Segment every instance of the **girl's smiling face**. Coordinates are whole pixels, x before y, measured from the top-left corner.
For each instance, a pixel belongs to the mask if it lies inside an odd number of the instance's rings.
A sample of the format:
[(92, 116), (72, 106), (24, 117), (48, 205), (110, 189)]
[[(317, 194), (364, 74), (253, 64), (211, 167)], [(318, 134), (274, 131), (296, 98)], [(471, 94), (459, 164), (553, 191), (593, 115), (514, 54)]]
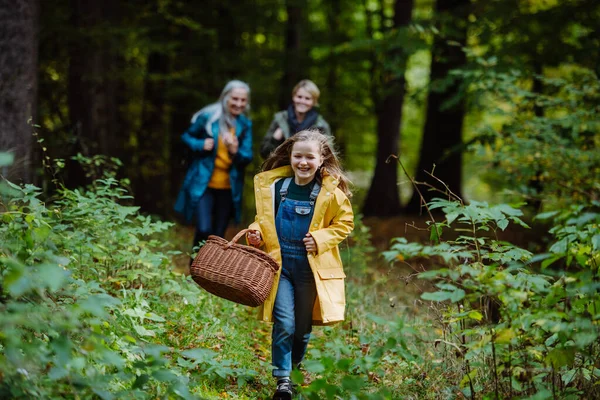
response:
[(291, 166), (295, 175), (295, 183), (298, 185), (305, 185), (309, 183), (313, 180), (318, 169), (323, 164), (320, 145), (318, 141), (302, 141), (294, 143), (292, 149), (290, 159)]

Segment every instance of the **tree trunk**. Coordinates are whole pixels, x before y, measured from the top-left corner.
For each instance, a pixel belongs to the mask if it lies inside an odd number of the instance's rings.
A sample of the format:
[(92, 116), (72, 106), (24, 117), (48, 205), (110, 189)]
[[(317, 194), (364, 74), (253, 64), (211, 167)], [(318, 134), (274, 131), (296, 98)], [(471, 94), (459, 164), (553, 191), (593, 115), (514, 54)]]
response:
[(140, 206), (143, 211), (165, 216), (169, 205), (170, 180), (163, 177), (170, 175), (170, 148), (171, 148), (165, 97), (166, 89), (165, 78), (168, 72), (169, 59), (165, 54), (153, 53), (149, 55), (148, 66), (148, 73), (146, 77), (142, 110), (142, 122), (140, 131), (137, 136), (136, 162), (134, 166), (135, 179), (132, 181), (136, 204)]
[[(68, 82), (68, 101), (70, 118), (76, 140), (72, 153), (80, 152), (89, 157), (100, 154), (111, 156), (119, 146), (117, 127), (117, 113), (115, 97), (117, 89), (117, 81), (114, 72), (116, 62), (115, 49), (111, 48), (111, 41), (104, 34), (100, 26), (108, 21), (114, 22), (118, 14), (114, 0), (102, 3), (83, 0), (72, 0), (72, 22), (78, 31), (70, 47), (70, 58)], [(68, 186), (79, 186), (83, 184), (82, 175), (73, 170), (76, 166), (70, 164), (66, 181)]]
[(300, 79), (305, 78), (300, 74), (308, 72), (308, 67), (307, 62), (309, 58), (304, 47), (302, 45), (302, 34), (305, 17), (304, 11), (307, 7), (306, 0), (286, 0), (286, 7), (287, 14), (286, 37), (284, 59), (284, 71), (281, 82), (281, 88), (279, 98), (279, 109), (286, 109), (291, 101), (291, 92), (294, 86)]
[(14, 156), (13, 165), (0, 169), (0, 173), (7, 179), (17, 182), (31, 183), (33, 178), (32, 165), (33, 143), (32, 128), (29, 121), (36, 122), (37, 75), (39, 8), (39, 0), (24, 0), (20, 1), (0, 0), (0, 152), (11, 152)]
[[(407, 55), (401, 53), (401, 49), (397, 46), (393, 46), (388, 58), (395, 61), (394, 66), (395, 71), (387, 72), (381, 75), (392, 77), (381, 81), (383, 95), (379, 101), (377, 93), (373, 93), (377, 119), (377, 139), (376, 166), (369, 190), (363, 208), (363, 215), (368, 216), (375, 216), (382, 217), (400, 214), (402, 210), (398, 186), (398, 166), (396, 162), (386, 162), (390, 155), (398, 155), (399, 149), (399, 141), (403, 102), (405, 93), (405, 82), (404, 71), (406, 67)], [(396, 29), (405, 27), (410, 23), (413, 6), (413, 0), (395, 0), (393, 25)]]
[[(427, 203), (436, 197), (444, 197), (444, 186), (428, 174), (433, 171), (433, 175), (446, 184), (453, 193), (462, 198), (462, 135), (464, 112), (464, 103), (461, 92), (461, 82), (456, 81), (442, 89), (436, 88), (440, 80), (448, 78), (448, 72), (466, 64), (466, 56), (460, 46), (448, 44), (448, 39), (464, 45), (466, 41), (469, 0), (438, 0), (436, 4), (436, 12), (441, 22), (438, 29), (441, 33), (434, 41), (432, 52), (431, 76), (426, 119), (415, 181), (425, 183), (439, 190), (420, 190)], [(418, 213), (421, 209), (422, 203), (419, 195), (415, 190), (406, 210), (411, 213)]]
[[(341, 18), (342, 10), (341, 0), (330, 0), (327, 4), (327, 21), (330, 28), (328, 45), (330, 49), (326, 64), (327, 66), (327, 80), (325, 84), (326, 93), (332, 97), (337, 95), (339, 90), (340, 64), (340, 56), (334, 53), (334, 48), (348, 40), (347, 36), (340, 28), (342, 24)], [(336, 101), (328, 101), (325, 106), (321, 105), (323, 113), (330, 126), (333, 135), (335, 139), (336, 148), (342, 160), (346, 153), (346, 138), (342, 136), (338, 129), (341, 124), (340, 115), (343, 114), (341, 109), (343, 105)]]

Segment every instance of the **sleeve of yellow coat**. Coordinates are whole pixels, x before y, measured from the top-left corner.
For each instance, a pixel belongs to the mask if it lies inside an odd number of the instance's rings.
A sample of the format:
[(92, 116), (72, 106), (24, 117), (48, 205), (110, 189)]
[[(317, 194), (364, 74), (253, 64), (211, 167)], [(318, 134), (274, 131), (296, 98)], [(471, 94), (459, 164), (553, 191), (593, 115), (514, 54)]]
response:
[[(340, 243), (350, 234), (354, 227), (354, 217), (351, 204), (348, 198), (342, 194), (338, 200), (331, 203), (330, 206), (337, 207), (335, 214), (329, 225), (324, 228), (310, 232), (317, 244), (318, 254), (321, 254), (331, 249)], [(342, 199), (341, 204), (337, 202)]]

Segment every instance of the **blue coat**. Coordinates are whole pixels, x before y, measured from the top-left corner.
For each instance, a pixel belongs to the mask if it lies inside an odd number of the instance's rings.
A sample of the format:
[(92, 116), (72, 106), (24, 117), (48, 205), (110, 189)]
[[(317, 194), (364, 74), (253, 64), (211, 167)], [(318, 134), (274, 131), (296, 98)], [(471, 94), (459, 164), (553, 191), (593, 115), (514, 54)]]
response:
[[(206, 123), (209, 118), (209, 114), (201, 114), (192, 124), (188, 130), (181, 135), (182, 142), (192, 151), (192, 159), (174, 207), (176, 211), (184, 216), (187, 222), (192, 222), (197, 207), (198, 201), (207, 188), (213, 172), (218, 145), (219, 125), (218, 121), (212, 122), (210, 134), (205, 128)], [(251, 162), (253, 157), (252, 148), (252, 123), (245, 115), (240, 115), (237, 119), (235, 134), (239, 142), (238, 152), (234, 157), (230, 171), (230, 179), (236, 224), (241, 221), (241, 201), (243, 189), (244, 173), (245, 166)], [(211, 151), (204, 150), (204, 143), (207, 138), (213, 138), (215, 145)]]

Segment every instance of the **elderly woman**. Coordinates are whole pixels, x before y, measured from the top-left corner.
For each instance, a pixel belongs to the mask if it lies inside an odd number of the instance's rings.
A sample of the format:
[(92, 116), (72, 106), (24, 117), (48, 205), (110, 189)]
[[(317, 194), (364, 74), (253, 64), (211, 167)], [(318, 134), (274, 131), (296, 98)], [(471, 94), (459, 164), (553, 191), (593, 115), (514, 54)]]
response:
[(307, 79), (299, 82), (294, 88), (292, 92), (292, 101), (287, 110), (277, 112), (262, 142), (260, 153), (263, 158), (267, 158), (271, 152), (291, 136), (300, 131), (312, 128), (318, 128), (324, 135), (331, 135), (330, 126), (314, 107), (318, 105), (318, 100), (320, 95), (320, 91), (315, 83)]
[(245, 114), (249, 110), (250, 96), (250, 88), (245, 82), (234, 80), (227, 83), (222, 92), (218, 101), (203, 108), (192, 117), (191, 125), (181, 138), (185, 145), (191, 150), (192, 159), (175, 205), (175, 210), (183, 215), (187, 221), (195, 223), (194, 246), (211, 235), (223, 236), (233, 215), (237, 224), (241, 218), (241, 200), (245, 167), (252, 161), (252, 123)]

